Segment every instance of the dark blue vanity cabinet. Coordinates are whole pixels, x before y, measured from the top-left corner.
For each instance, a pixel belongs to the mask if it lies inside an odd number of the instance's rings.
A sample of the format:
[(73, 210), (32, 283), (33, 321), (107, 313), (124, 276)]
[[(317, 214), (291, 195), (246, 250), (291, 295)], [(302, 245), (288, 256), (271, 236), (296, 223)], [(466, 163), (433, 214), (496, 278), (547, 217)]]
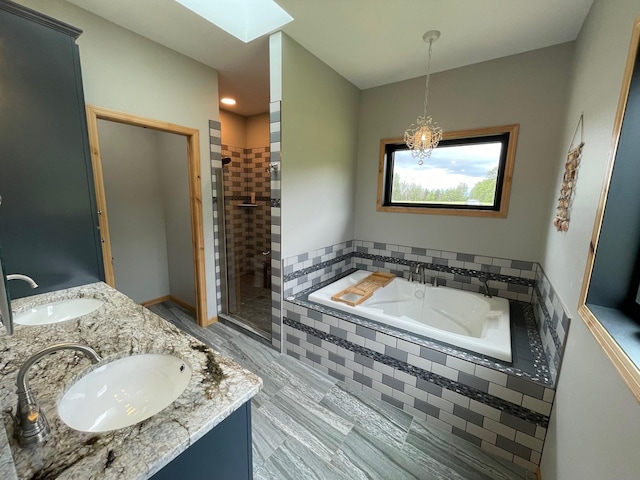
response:
[(252, 469), (251, 404), (249, 400), (204, 436), (152, 477), (151, 480), (173, 480), (182, 478), (193, 480), (249, 480), (253, 478)]
[(30, 276), (41, 286), (33, 291), (22, 281), (9, 282), (11, 297), (16, 298), (104, 280), (104, 275), (86, 120), (78, 47), (75, 41), (82, 31), (7, 0), (0, 0), (0, 193), (2, 200), (0, 207), (0, 242), (3, 248), (6, 273), (22, 273)]

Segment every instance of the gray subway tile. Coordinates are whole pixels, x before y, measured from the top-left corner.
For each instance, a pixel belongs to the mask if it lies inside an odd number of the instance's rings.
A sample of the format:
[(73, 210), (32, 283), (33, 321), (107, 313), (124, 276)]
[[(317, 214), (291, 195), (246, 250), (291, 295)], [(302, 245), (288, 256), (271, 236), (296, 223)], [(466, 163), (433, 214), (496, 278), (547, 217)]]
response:
[(479, 447), (480, 447), (482, 443), (482, 439), (479, 438), (459, 428), (454, 426), (452, 429), (452, 433), (458, 437), (463, 439)]
[(374, 365), (374, 360), (371, 358), (365, 356), (355, 352), (354, 357), (354, 361), (357, 363), (367, 367), (373, 369)]
[(424, 401), (416, 398), (414, 401), (414, 408), (434, 417), (439, 419), (439, 414), (440, 410), (439, 408)]
[(504, 411), (502, 411), (500, 419), (500, 423), (513, 428), (518, 431), (525, 433), (531, 436), (535, 436), (536, 424), (528, 422), (520, 418), (514, 416)]
[(532, 271), (534, 263), (525, 261), (512, 260), (512, 263), (511, 268), (523, 270)]
[(442, 387), (430, 382), (420, 378), (417, 378), (416, 387), (422, 390), (432, 394), (438, 397), (442, 397)]
[(477, 389), (483, 392), (488, 393), (489, 381), (483, 379), (469, 374), (465, 372), (460, 371), (458, 377), (459, 382)]
[(394, 398), (393, 397), (383, 393), (381, 395), (381, 399), (386, 402), (391, 404), (400, 409), (403, 409), (404, 404), (399, 400)]
[(339, 327), (331, 326), (330, 329), (330, 334), (338, 337), (345, 340), (347, 339), (347, 331), (340, 328)]
[(371, 378), (357, 372), (354, 372), (353, 377), (354, 380), (358, 382), (371, 388), (372, 386), (372, 380)]
[(365, 338), (366, 338), (374, 340), (376, 339), (376, 331), (366, 327), (360, 325), (356, 325), (356, 334)]
[(531, 449), (499, 435), (497, 437), (496, 446), (525, 459), (529, 459), (531, 455)]
[(391, 357), (401, 361), (403, 362), (407, 362), (408, 358), (408, 354), (407, 352), (397, 348), (387, 345), (385, 347), (385, 354)]
[(468, 262), (475, 262), (475, 255), (466, 254), (462, 253), (457, 253), (456, 259), (459, 261)]
[(404, 382), (403, 382), (392, 377), (387, 375), (383, 374), (382, 383), (392, 388), (403, 392), (404, 390)]
[(509, 375), (507, 379), (507, 383), (506, 387), (511, 389), (538, 399), (543, 399), (544, 391), (544, 387), (527, 380), (516, 377)]
[(473, 423), (479, 426), (483, 426), (483, 421), (484, 417), (480, 414), (472, 411), (466, 408), (456, 404), (454, 404), (454, 409), (453, 414), (468, 421)]
[(433, 350), (425, 347), (420, 347), (420, 357), (425, 358), (434, 362), (439, 363), (446, 366), (446, 354), (439, 352)]
[(337, 364), (344, 366), (345, 364), (345, 358), (330, 351), (329, 350), (328, 357), (329, 359)]
[(307, 341), (311, 344), (317, 346), (322, 346), (322, 339), (313, 335), (309, 333), (307, 333)]
[(307, 351), (306, 354), (306, 358), (307, 358), (315, 363), (316, 363), (320, 364), (321, 360), (321, 356), (313, 352), (309, 351)]

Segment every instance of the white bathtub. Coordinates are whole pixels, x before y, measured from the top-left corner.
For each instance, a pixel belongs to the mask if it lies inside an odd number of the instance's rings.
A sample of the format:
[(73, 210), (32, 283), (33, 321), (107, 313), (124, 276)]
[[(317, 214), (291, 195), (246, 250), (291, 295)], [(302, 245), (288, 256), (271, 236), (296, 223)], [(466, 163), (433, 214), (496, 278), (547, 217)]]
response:
[(509, 362), (512, 362), (509, 310), (508, 300), (496, 297), (488, 298), (481, 294), (444, 287), (434, 287), (396, 278), (385, 287), (376, 290), (372, 297), (357, 306), (353, 307), (341, 302), (331, 300), (331, 296), (367, 277), (371, 272), (360, 270), (308, 295), (310, 301), (351, 313), (384, 324), (468, 350)]

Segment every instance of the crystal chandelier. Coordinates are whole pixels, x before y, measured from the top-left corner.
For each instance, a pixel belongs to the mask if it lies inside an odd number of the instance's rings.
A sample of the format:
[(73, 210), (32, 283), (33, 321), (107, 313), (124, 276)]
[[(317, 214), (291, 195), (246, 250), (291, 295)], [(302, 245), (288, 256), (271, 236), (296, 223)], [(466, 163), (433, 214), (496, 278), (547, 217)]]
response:
[(429, 44), (427, 71), (425, 85), (424, 110), (423, 115), (418, 116), (415, 124), (411, 124), (404, 134), (404, 140), (409, 149), (412, 156), (419, 159), (417, 164), (422, 165), (424, 158), (430, 157), (434, 148), (436, 148), (442, 137), (442, 130), (434, 120), (427, 113), (428, 96), (429, 90), (430, 67), (432, 52), (432, 45), (440, 36), (440, 31), (434, 30), (426, 32), (423, 36), (423, 40)]

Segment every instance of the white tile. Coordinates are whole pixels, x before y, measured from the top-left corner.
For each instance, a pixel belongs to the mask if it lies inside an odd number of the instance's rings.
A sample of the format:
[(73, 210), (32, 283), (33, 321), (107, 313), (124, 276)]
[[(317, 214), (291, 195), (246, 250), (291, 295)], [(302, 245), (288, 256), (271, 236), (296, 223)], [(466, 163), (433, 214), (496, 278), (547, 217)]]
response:
[(365, 366), (363, 366), (363, 372), (362, 370), (363, 375), (364, 375), (372, 379), (377, 381), (382, 382), (382, 373), (376, 371), (372, 369)]
[(442, 410), (452, 413), (453, 411), (453, 403), (442, 398), (432, 394), (428, 394), (427, 403), (437, 407)]
[(439, 413), (439, 419), (443, 421), (464, 431), (466, 428), (467, 421), (463, 419), (452, 414), (448, 412), (441, 410)]
[(413, 397), (423, 401), (427, 401), (428, 393), (411, 385), (405, 385), (404, 390), (407, 394)]
[(354, 372), (348, 368), (339, 364), (336, 364), (336, 371), (341, 374), (348, 378), (353, 378), (353, 376)]
[(432, 367), (432, 363), (431, 361), (415, 355), (409, 353), (407, 362), (408, 364), (422, 369), (427, 371), (431, 371)]
[(377, 341), (385, 345), (388, 345), (392, 347), (396, 347), (397, 345), (397, 338), (387, 334), (385, 334), (381, 332), (377, 332), (376, 335), (376, 341)]
[(470, 399), (470, 404), (469, 409), (493, 420), (499, 423), (501, 415), (501, 411), (497, 409), (472, 399)]
[(392, 367), (385, 364), (379, 363), (381, 362), (374, 361), (374, 370), (387, 375), (392, 376), (394, 375), (394, 370)]
[(467, 422), (466, 431), (469, 433), (490, 443), (495, 444), (497, 439), (497, 434), (481, 427), (471, 422)]
[(397, 342), (397, 348), (405, 352), (418, 356), (420, 355), (420, 346), (416, 344), (402, 339), (398, 339)]
[(425, 420), (427, 416), (426, 413), (423, 412), (409, 405), (405, 404), (404, 403), (402, 410), (411, 415), (422, 420)]
[(438, 363), (432, 363), (432, 372), (455, 381), (458, 381), (458, 371)]
[(480, 365), (476, 365), (475, 370), (475, 376), (476, 376), (502, 386), (506, 386), (507, 382), (507, 376), (506, 374)]
[(536, 428), (535, 437), (541, 440), (544, 440), (546, 435), (547, 429), (538, 425)]
[(489, 418), (485, 417), (483, 421), (483, 427), (488, 430), (496, 433), (502, 436), (511, 440), (515, 439), (516, 430), (508, 426), (504, 425)]
[(538, 452), (542, 452), (542, 448), (544, 444), (543, 441), (519, 431), (517, 430), (515, 440), (516, 442)]
[(400, 401), (404, 404), (413, 405), (414, 399), (414, 398), (407, 394), (398, 390), (393, 389), (393, 393), (392, 394), (393, 398), (394, 398)]
[(469, 362), (450, 355), (447, 356), (446, 364), (447, 366), (460, 371), (473, 375), (475, 374), (475, 364)]
[(391, 387), (380, 382), (373, 380), (372, 383), (372, 388), (375, 390), (387, 395), (392, 396), (393, 390)]
[(379, 353), (385, 354), (385, 345), (383, 344), (367, 338), (364, 342), (364, 346)]
[(469, 407), (469, 403), (470, 399), (456, 392), (443, 388), (442, 393), (442, 398), (464, 407), (468, 409)]
[(352, 370), (361, 374), (362, 374), (363, 365), (362, 367), (362, 365), (355, 362), (347, 359), (346, 361), (345, 359), (345, 367), (346, 367)]
[(489, 386), (488, 393), (513, 403), (517, 405), (521, 405), (523, 398), (523, 394), (506, 388), (501, 386), (494, 383), (490, 383)]
[(532, 451), (531, 454), (531, 459), (530, 457), (531, 462), (535, 464), (535, 465), (539, 465), (541, 461), (541, 453), (536, 451)]
[(495, 266), (504, 267), (508, 267), (510, 268), (512, 263), (511, 260), (507, 259), (499, 258), (493, 258), (492, 263)]
[(394, 378), (395, 378), (404, 382), (406, 387), (406, 385), (412, 386), (415, 386), (417, 382), (417, 378), (414, 376), (400, 370), (395, 370), (394, 374)]
[(529, 409), (547, 416), (549, 416), (551, 411), (551, 404), (535, 398), (525, 395), (522, 401), (522, 406)]
[(555, 394), (554, 390), (547, 388), (545, 388), (543, 399), (546, 402), (553, 403), (555, 395)]

